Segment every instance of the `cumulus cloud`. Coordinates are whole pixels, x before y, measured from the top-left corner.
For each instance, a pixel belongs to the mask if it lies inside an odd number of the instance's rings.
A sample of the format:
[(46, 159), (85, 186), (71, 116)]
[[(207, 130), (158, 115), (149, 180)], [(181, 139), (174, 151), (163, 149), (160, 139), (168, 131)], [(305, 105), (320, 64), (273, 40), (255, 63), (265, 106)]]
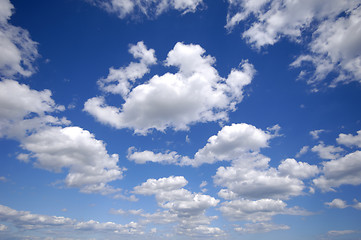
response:
[(240, 199), (222, 203), (220, 210), (224, 216), (234, 221), (243, 221), (262, 222), (271, 220), (272, 216), (281, 214), (290, 215), (305, 215), (309, 214), (307, 211), (301, 210), (297, 207), (293, 208), (287, 208), (287, 204), (281, 200), (268, 199), (250, 200), (244, 199)]
[(223, 235), (224, 233), (220, 228), (209, 226), (214, 217), (209, 217), (205, 215), (206, 210), (211, 207), (215, 207), (220, 201), (210, 196), (199, 193), (193, 193), (183, 188), (188, 182), (183, 176), (171, 176), (167, 178), (150, 179), (138, 186), (134, 187), (134, 193), (145, 195), (155, 195), (158, 205), (166, 210), (161, 212), (159, 211), (153, 214), (145, 214), (141, 216), (146, 217), (146, 222), (151, 222), (156, 221), (163, 224), (170, 223), (178, 223), (176, 227), (177, 233), (190, 236), (197, 236), (201, 235), (204, 236)]
[(13, 26), (8, 22), (13, 13), (14, 7), (9, 0), (0, 0), (0, 53), (0, 76), (6, 77), (10, 77), (19, 74), (19, 75), (27, 77), (31, 75), (36, 71), (33, 65), (33, 61), (38, 57), (37, 47), (37, 43), (32, 40), (31, 39), (28, 31), (20, 27)]
[(309, 151), (309, 146), (303, 146), (300, 150), (296, 155), (295, 157), (298, 158), (305, 154)]
[(309, 163), (303, 162), (298, 162), (294, 159), (287, 159), (283, 161), (282, 161), (280, 165), (279, 164), (278, 169), (282, 175), (289, 175), (289, 176), (297, 178), (302, 179), (313, 177), (320, 172), (317, 166), (308, 164)]
[(345, 184), (350, 185), (357, 185), (361, 184), (361, 151), (355, 151), (355, 152), (348, 154), (345, 156), (334, 160), (328, 161), (322, 163), (323, 166), (321, 172), (324, 174), (319, 177), (313, 180), (313, 183), (323, 191), (335, 191), (334, 187), (338, 187)]
[(80, 188), (82, 192), (107, 194), (118, 191), (106, 183), (122, 178), (122, 174), (123, 170), (117, 166), (118, 160), (118, 154), (109, 155), (102, 141), (95, 139), (95, 136), (88, 131), (76, 126), (63, 126), (71, 123), (65, 118), (60, 118), (50, 115), (63, 110), (65, 106), (57, 105), (51, 97), (51, 91), (48, 90), (38, 91), (30, 89), (27, 85), (11, 80), (4, 80), (0, 82), (0, 137), (5, 137), (18, 140), (21, 147), (29, 153), (22, 153), (18, 154), (18, 159), (28, 162), (31, 159), (35, 159), (34, 164), (38, 167), (52, 171), (59, 172), (65, 168), (70, 170), (64, 182), (66, 186)]
[(334, 199), (334, 200), (330, 202), (326, 202), (325, 205), (329, 206), (331, 208), (338, 208), (343, 209), (347, 207), (348, 207), (348, 206), (344, 200), (338, 199)]
[(314, 146), (311, 150), (312, 152), (316, 152), (320, 158), (325, 159), (335, 159), (339, 157), (340, 157), (340, 152), (344, 151), (343, 148), (339, 147), (336, 147), (331, 145), (327, 146), (321, 141), (319, 144), (319, 145)]
[[(208, 139), (207, 144), (196, 152), (193, 158), (190, 158), (186, 156), (182, 156), (175, 152), (155, 153), (150, 151), (137, 152), (135, 148), (131, 147), (127, 158), (138, 163), (155, 162), (173, 164), (184, 165), (199, 166), (205, 163), (211, 164), (220, 161), (230, 161), (235, 160), (249, 153), (257, 153), (262, 148), (268, 147), (268, 142), (273, 136), (272, 132), (266, 132), (251, 125), (244, 123), (234, 124), (230, 126), (224, 126), (216, 135), (212, 136)], [(265, 158), (263, 161), (267, 161)]]
[(290, 227), (286, 225), (280, 225), (268, 222), (261, 222), (259, 223), (248, 223), (243, 227), (236, 227), (235, 230), (236, 231), (243, 234), (266, 233), (267, 232), (278, 230), (286, 230), (290, 229)]
[(313, 130), (309, 132), (310, 134), (313, 138), (314, 139), (316, 140), (319, 139), (319, 135), (324, 132), (326, 131), (324, 129), (320, 129), (318, 130)]
[[(243, 88), (251, 83), (255, 71), (252, 65), (245, 61), (241, 63), (239, 69), (234, 68), (226, 79), (219, 76), (217, 71), (213, 66), (215, 62), (214, 58), (205, 54), (205, 50), (200, 45), (186, 44), (178, 42), (168, 54), (165, 65), (179, 68), (177, 73), (167, 73), (161, 76), (155, 75), (147, 81), (132, 88), (130, 85), (122, 86), (120, 92), (123, 96), (124, 102), (120, 108), (107, 105), (104, 97), (95, 97), (88, 100), (84, 105), (84, 109), (102, 123), (107, 124), (118, 129), (125, 128), (130, 128), (139, 134), (146, 134), (153, 129), (164, 131), (168, 128), (176, 130), (187, 130), (189, 126), (198, 122), (223, 121), (228, 120), (228, 112), (236, 109), (236, 105), (243, 100)], [(109, 78), (113, 82), (123, 83), (128, 77), (118, 76), (114, 74)], [(146, 51), (150, 60), (149, 50), (143, 48), (142, 57)], [(123, 73), (131, 64), (127, 67), (119, 70)]]
[[(243, 0), (229, 0), (229, 8), (226, 28), (230, 30), (241, 22), (251, 20), (250, 27), (243, 32), (242, 36), (249, 44), (258, 49), (268, 45), (273, 45), (281, 39), (285, 37), (296, 42), (304, 42), (308, 45), (309, 54), (299, 56), (290, 66), (299, 67), (305, 62), (309, 62), (314, 65), (314, 71), (310, 72), (306, 70), (301, 71), (300, 77), (308, 78), (308, 84), (315, 84), (326, 78), (329, 73), (336, 72), (338, 76), (329, 86), (335, 86), (336, 82), (360, 81), (361, 74), (360, 70), (361, 56), (361, 49), (358, 44), (361, 38), (360, 24), (361, 14), (360, 1), (354, 1), (350, 0), (342, 1), (334, 0), (330, 1), (326, 0), (316, 1), (309, 0), (303, 1), (277, 0), (263, 0), (259, 1)], [(310, 33), (312, 34), (310, 41), (305, 37)]]
[(92, 3), (102, 8), (110, 13), (115, 14), (122, 19), (126, 17), (134, 17), (143, 15), (149, 18), (153, 18), (167, 11), (172, 10), (176, 10), (181, 12), (184, 14), (188, 12), (195, 12), (199, 6), (203, 4), (203, 0), (157, 0), (143, 1), (121, 0), (107, 0), (103, 1), (99, 0), (91, 0)]
[(340, 136), (336, 139), (338, 143), (349, 147), (353, 147), (355, 146), (359, 148), (361, 148), (361, 130), (359, 130), (358, 132), (357, 130), (357, 135), (348, 134), (344, 134), (342, 133), (338, 135)]
[(128, 224), (123, 225), (111, 222), (104, 222), (104, 223), (92, 220), (85, 222), (78, 221), (74, 219), (63, 217), (34, 214), (27, 211), (18, 211), (9, 207), (0, 204), (0, 220), (3, 222), (8, 223), (19, 229), (23, 231), (38, 229), (59, 230), (59, 229), (66, 230), (66, 234), (69, 234), (70, 231), (72, 235), (76, 235), (78, 230), (86, 230), (91, 232), (106, 231), (110, 233), (127, 234), (143, 234), (140, 224), (132, 222)]

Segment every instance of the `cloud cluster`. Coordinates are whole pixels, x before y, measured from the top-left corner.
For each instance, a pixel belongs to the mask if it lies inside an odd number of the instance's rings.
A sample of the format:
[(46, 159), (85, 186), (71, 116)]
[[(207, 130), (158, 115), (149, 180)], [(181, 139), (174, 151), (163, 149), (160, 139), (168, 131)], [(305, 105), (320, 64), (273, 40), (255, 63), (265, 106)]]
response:
[[(238, 24), (247, 20), (252, 19), (250, 26), (242, 35), (250, 45), (258, 49), (265, 46), (274, 44), (284, 37), (286, 37), (296, 42), (306, 42), (308, 47), (309, 53), (298, 57), (290, 66), (299, 67), (305, 62), (309, 62), (315, 66), (312, 72), (306, 69), (301, 72), (300, 77), (307, 77), (309, 84), (314, 84), (323, 80), (332, 72), (336, 72), (339, 76), (329, 85), (334, 87), (337, 82), (360, 81), (361, 77), (360, 67), (361, 61), (361, 49), (358, 44), (361, 39), (360, 23), (361, 19), (361, 14), (360, 1), (345, 0), (347, 1), (327, 0), (314, 1), (268, 0), (255, 1), (247, 0), (229, 0), (229, 8), (226, 27), (230, 30)], [(313, 35), (309, 42), (305, 36), (309, 33)]]
[(184, 14), (188, 12), (195, 12), (199, 6), (203, 4), (203, 0), (136, 0), (138, 1), (126, 0), (91, 0), (92, 3), (106, 10), (107, 12), (115, 14), (121, 19), (129, 16), (132, 17), (143, 15), (149, 18), (157, 17), (159, 15), (167, 11), (172, 10), (176, 10), (181, 12)]
[[(95, 233), (101, 231), (110, 233), (131, 235), (138, 234), (144, 234), (141, 227), (138, 223), (132, 222), (124, 225), (111, 222), (100, 222), (92, 220), (84, 222), (69, 218), (63, 217), (34, 214), (27, 211), (19, 211), (3, 205), (0, 205), (0, 220), (5, 223), (10, 225), (23, 232), (27, 233), (27, 230), (41, 229), (45, 229), (51, 231), (56, 231), (57, 234), (68, 234), (67, 236), (63, 235), (65, 237), (71, 236), (75, 236), (81, 232), (79, 231), (84, 231), (91, 232)], [(2, 225), (4, 230), (8, 229), (7, 225)]]
[(27, 77), (31, 75), (36, 71), (33, 65), (33, 61), (38, 57), (37, 45), (38, 44), (31, 39), (28, 31), (19, 27), (14, 26), (9, 23), (9, 20), (13, 13), (14, 6), (11, 4), (9, 0), (0, 0), (0, 53), (1, 51), (0, 60), (0, 76), (5, 77), (11, 77), (15, 75), (19, 75)]
[(123, 169), (117, 167), (118, 159), (118, 154), (109, 155), (102, 141), (95, 139), (94, 135), (88, 131), (76, 126), (65, 126), (71, 123), (66, 119), (53, 116), (56, 112), (64, 110), (63, 106), (57, 105), (51, 97), (51, 92), (48, 90), (38, 91), (30, 89), (27, 85), (11, 80), (2, 80), (0, 84), (0, 137), (4, 137), (18, 140), (22, 149), (26, 151), (25, 153), (20, 153), (18, 159), (24, 161), (35, 159), (35, 166), (52, 171), (59, 172), (66, 167), (69, 172), (64, 182), (67, 187), (74, 187), (78, 188), (83, 192), (108, 194), (119, 190), (111, 188), (108, 182), (122, 178)]
[(155, 195), (158, 205), (166, 210), (161, 212), (157, 212), (153, 214), (143, 214), (147, 222), (157, 221), (160, 223), (170, 223), (175, 222), (179, 224), (176, 227), (178, 233), (190, 236), (219, 236), (225, 234), (222, 230), (216, 227), (209, 226), (214, 217), (209, 217), (205, 215), (206, 210), (217, 205), (220, 201), (210, 196), (199, 193), (193, 193), (183, 188), (188, 182), (183, 176), (171, 176), (167, 178), (150, 179), (138, 186), (134, 187), (134, 191), (136, 194), (147, 195)]
[[(226, 79), (219, 76), (217, 71), (213, 66), (215, 62), (214, 58), (205, 54), (205, 50), (200, 45), (186, 44), (178, 42), (168, 54), (165, 65), (179, 68), (177, 73), (167, 73), (161, 76), (155, 75), (142, 84), (133, 87), (135, 80), (143, 76), (148, 70), (148, 65), (154, 64), (156, 60), (153, 49), (148, 50), (142, 42), (132, 47), (130, 51), (134, 57), (140, 58), (140, 63), (132, 63), (127, 67), (116, 70), (111, 70), (109, 76), (98, 81), (102, 89), (107, 91), (122, 95), (124, 102), (120, 108), (107, 105), (104, 97), (95, 97), (87, 100), (84, 106), (84, 110), (89, 113), (102, 123), (107, 124), (118, 129), (129, 128), (140, 134), (146, 134), (153, 129), (164, 131), (168, 128), (176, 130), (187, 130), (190, 125), (200, 122), (221, 121), (228, 121), (228, 112), (236, 109), (236, 105), (243, 100), (243, 88), (250, 84), (255, 73), (253, 66), (246, 61), (241, 62), (240, 69), (233, 68)], [(135, 71), (138, 67), (142, 71)]]

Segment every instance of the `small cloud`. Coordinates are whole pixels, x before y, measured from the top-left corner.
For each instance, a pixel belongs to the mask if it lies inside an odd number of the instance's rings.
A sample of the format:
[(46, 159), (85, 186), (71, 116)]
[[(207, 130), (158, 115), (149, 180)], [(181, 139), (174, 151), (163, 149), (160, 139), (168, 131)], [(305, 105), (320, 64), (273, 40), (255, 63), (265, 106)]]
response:
[(357, 232), (353, 230), (331, 230), (330, 232), (329, 230), (327, 234), (331, 236), (338, 236), (350, 234)]
[(27, 162), (25, 163), (29, 162), (29, 159), (30, 155), (28, 154), (21, 153), (17, 155), (17, 159), (23, 162)]
[(61, 209), (62, 212), (66, 212), (69, 211), (65, 208)]
[(295, 156), (297, 158), (298, 158), (308, 152), (309, 148), (309, 146), (303, 146), (300, 150)]
[(190, 139), (188, 135), (187, 134), (185, 139), (186, 143), (190, 143)]
[(331, 202), (326, 202), (325, 205), (327, 205), (331, 208), (338, 208), (343, 209), (347, 207), (348, 207), (348, 206), (344, 200), (339, 199), (335, 199)]
[(0, 232), (5, 231), (9, 228), (5, 225), (1, 224), (0, 224)]
[(314, 130), (309, 132), (310, 134), (313, 138), (314, 139), (316, 140), (319, 139), (319, 134), (323, 132), (325, 132), (325, 130), (324, 129), (320, 129), (318, 130)]
[(0, 182), (6, 182), (7, 180), (7, 178), (3, 176), (0, 176)]

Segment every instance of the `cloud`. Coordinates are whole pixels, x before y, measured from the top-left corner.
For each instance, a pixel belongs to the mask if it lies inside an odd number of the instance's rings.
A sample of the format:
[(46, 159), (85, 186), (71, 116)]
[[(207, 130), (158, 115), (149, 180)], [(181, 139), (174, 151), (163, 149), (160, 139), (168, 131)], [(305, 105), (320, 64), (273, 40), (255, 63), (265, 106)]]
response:
[(313, 180), (313, 183), (323, 191), (335, 191), (333, 187), (338, 187), (345, 184), (350, 185), (357, 185), (361, 184), (361, 151), (355, 151), (355, 152), (348, 154), (345, 156), (335, 160), (327, 161), (322, 163), (323, 167), (321, 171), (324, 174), (319, 177)]
[(149, 18), (153, 18), (167, 11), (172, 10), (176, 10), (181, 12), (184, 14), (188, 12), (195, 12), (199, 6), (203, 4), (203, 0), (158, 0), (142, 1), (120, 0), (107, 0), (103, 1), (97, 0), (91, 0), (90, 2), (97, 6), (98, 6), (110, 13), (115, 14), (122, 19), (128, 17), (145, 16)]
[[(290, 65), (294, 67), (301, 67), (304, 62), (309, 62), (314, 65), (314, 71), (303, 70), (300, 74), (300, 78), (308, 79), (308, 83), (314, 85), (325, 79), (331, 72), (335, 72), (337, 76), (329, 86), (334, 86), (339, 82), (359, 81), (361, 74), (360, 68), (361, 60), (361, 49), (358, 44), (361, 39), (360, 23), (361, 15), (360, 1), (346, 0), (348, 1), (326, 0), (314, 1), (310, 0), (302, 1), (266, 0), (257, 1), (241, 0), (229, 0), (229, 6), (226, 29), (232, 30), (237, 24), (251, 20), (250, 27), (243, 32), (242, 37), (251, 45), (257, 49), (270, 45), (273, 45), (283, 38), (287, 38), (298, 43), (306, 43), (309, 53), (300, 56)], [(310, 40), (305, 36), (312, 34)]]
[(262, 148), (268, 147), (268, 142), (273, 136), (271, 132), (265, 132), (251, 125), (243, 123), (238, 124), (233, 124), (230, 126), (224, 126), (216, 135), (212, 136), (208, 139), (207, 144), (196, 152), (193, 158), (190, 158), (186, 156), (182, 156), (175, 152), (155, 153), (150, 151), (136, 152), (135, 147), (129, 149), (128, 159), (138, 163), (155, 162), (182, 165), (200, 166), (205, 163), (211, 164), (220, 161), (230, 161), (238, 159), (244, 154), (253, 153), (257, 153)]
[(303, 210), (298, 209), (297, 207), (293, 208), (286, 208), (287, 204), (281, 200), (267, 199), (251, 200), (243, 199), (234, 200), (222, 203), (220, 210), (224, 216), (228, 218), (233, 221), (245, 221), (260, 222), (269, 221), (275, 215), (283, 214), (288, 215), (305, 215), (310, 214)]
[(321, 141), (319, 145), (314, 146), (311, 150), (312, 152), (316, 152), (320, 158), (325, 159), (335, 159), (339, 157), (340, 157), (340, 152), (344, 151), (343, 148), (330, 145), (331, 146), (325, 146), (325, 144)]
[(31, 213), (27, 211), (18, 211), (4, 205), (0, 205), (0, 220), (3, 222), (8, 223), (26, 233), (28, 230), (32, 230), (33, 232), (37, 229), (57, 230), (61, 233), (74, 236), (81, 230), (85, 230), (89, 232), (94, 232), (105, 231), (111, 233), (132, 235), (135, 234), (143, 234), (141, 227), (138, 223), (131, 222), (128, 224), (123, 225), (110, 222), (104, 222), (104, 223), (92, 220), (85, 222), (78, 221), (74, 219), (62, 217), (36, 214)]
[(280, 165), (279, 164), (278, 169), (282, 175), (289, 175), (289, 176), (297, 178), (302, 179), (313, 177), (320, 172), (317, 166), (308, 164), (309, 163), (303, 162), (298, 162), (294, 159), (287, 159), (283, 161), (282, 161)]
[(35, 69), (33, 65), (33, 61), (38, 57), (37, 47), (37, 43), (32, 40), (31, 39), (28, 31), (22, 28), (18, 27), (12, 25), (8, 22), (13, 12), (14, 7), (9, 0), (2, 0), (0, 3), (0, 51), (1, 52), (0, 59), (0, 76), (5, 77), (11, 77), (18, 74), (22, 76), (28, 77), (34, 73)]
[(344, 200), (338, 199), (334, 199), (334, 200), (330, 202), (326, 202), (325, 205), (329, 206), (331, 208), (338, 208), (343, 209), (347, 207), (348, 207), (348, 206)]
[(357, 146), (355, 147), (361, 148), (361, 130), (359, 130), (355, 136), (351, 134), (344, 134), (342, 133), (338, 135), (340, 136), (336, 139), (337, 141), (337, 143), (350, 147)]
[(303, 146), (300, 150), (296, 155), (295, 157), (298, 158), (300, 157), (309, 151), (309, 146)]
[[(107, 124), (118, 129), (125, 128), (134, 129), (135, 133), (142, 134), (146, 134), (153, 129), (164, 131), (168, 128), (176, 130), (188, 130), (189, 126), (199, 122), (222, 121), (228, 121), (228, 112), (236, 109), (235, 105), (242, 101), (243, 97), (243, 88), (250, 84), (255, 72), (253, 66), (244, 60), (240, 65), (240, 69), (233, 69), (226, 79), (219, 76), (217, 71), (213, 66), (215, 62), (214, 58), (205, 54), (205, 50), (198, 45), (189, 44), (189, 45), (178, 42), (168, 54), (165, 65), (179, 68), (177, 73), (167, 73), (161, 76), (155, 75), (147, 81), (132, 88), (122, 87), (124, 102), (120, 108), (107, 105), (104, 97), (95, 97), (87, 100), (84, 106), (84, 110), (96, 118), (96, 120), (104, 124)], [(118, 78), (111, 76), (113, 82), (123, 82), (122, 78)], [(125, 71), (126, 67), (120, 71)], [(128, 94), (125, 93), (129, 90)]]
[(95, 139), (95, 136), (88, 131), (76, 126), (63, 127), (71, 123), (67, 119), (55, 117), (49, 114), (55, 114), (56, 112), (64, 110), (64, 106), (57, 105), (51, 97), (51, 90), (38, 91), (30, 89), (27, 85), (11, 80), (2, 80), (0, 84), (0, 137), (5, 137), (19, 141), (21, 148), (29, 153), (18, 153), (18, 158), (23, 161), (29, 161), (29, 159), (35, 159), (34, 165), (38, 167), (52, 171), (59, 172), (64, 168), (69, 168), (69, 173), (64, 181), (67, 187), (73, 187), (80, 188), (81, 192), (109, 194), (118, 191), (106, 183), (122, 178), (122, 174), (123, 170), (117, 166), (118, 160), (118, 154), (109, 155), (102, 141)]
[(149, 223), (154, 221), (165, 224), (168, 223), (178, 223), (176, 227), (178, 234), (186, 235), (190, 236), (223, 235), (224, 233), (220, 228), (209, 226), (214, 217), (209, 217), (205, 215), (206, 210), (211, 207), (215, 207), (220, 201), (210, 196), (199, 193), (193, 193), (183, 188), (188, 182), (183, 176), (171, 176), (167, 178), (150, 179), (138, 186), (134, 187), (134, 193), (145, 195), (155, 195), (158, 205), (167, 211), (160, 212), (160, 211), (153, 214), (145, 214), (141, 216), (146, 218), (145, 222)]
[(277, 230), (286, 230), (290, 229), (290, 227), (286, 225), (278, 225), (273, 223), (267, 222), (261, 222), (259, 223), (248, 223), (243, 227), (236, 227), (235, 230), (236, 231), (243, 234), (247, 234), (264, 233)]
[(356, 233), (356, 231), (352, 230), (331, 230), (330, 232), (329, 230), (327, 234), (331, 236), (338, 236), (350, 234)]
[(320, 129), (318, 130), (314, 130), (309, 132), (310, 134), (313, 138), (314, 139), (316, 140), (320, 138), (319, 137), (320, 133), (322, 133), (326, 131), (324, 129)]

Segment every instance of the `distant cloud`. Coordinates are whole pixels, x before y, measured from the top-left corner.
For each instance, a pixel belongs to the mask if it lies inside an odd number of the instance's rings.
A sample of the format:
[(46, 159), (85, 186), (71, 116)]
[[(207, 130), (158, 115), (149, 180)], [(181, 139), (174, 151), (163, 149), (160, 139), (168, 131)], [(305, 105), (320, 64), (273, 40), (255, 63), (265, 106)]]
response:
[(84, 111), (88, 112), (100, 122), (109, 125), (118, 129), (125, 128), (133, 129), (135, 133), (144, 135), (155, 129), (159, 131), (164, 131), (169, 128), (176, 130), (188, 130), (190, 125), (200, 122), (223, 121), (228, 121), (228, 112), (236, 110), (236, 105), (243, 100), (244, 87), (250, 84), (255, 73), (253, 66), (246, 61), (241, 62), (240, 69), (233, 68), (226, 79), (219, 76), (217, 71), (213, 66), (215, 62), (214, 58), (205, 54), (205, 50), (198, 45), (177, 43), (169, 53), (165, 62), (165, 66), (173, 66), (179, 68), (177, 73), (167, 73), (161, 76), (155, 75), (143, 84), (133, 86), (135, 80), (141, 77), (149, 71), (148, 65), (155, 63), (154, 50), (149, 49), (141, 42), (130, 47), (130, 52), (136, 57), (140, 59), (140, 63), (131, 63), (127, 67), (116, 70), (111, 69), (108, 77), (98, 81), (102, 90), (119, 94), (124, 98), (124, 104), (120, 107), (111, 106), (107, 105), (104, 97), (95, 97), (87, 100), (84, 106)]
[(344, 200), (338, 199), (334, 199), (334, 200), (330, 202), (327, 202), (324, 204), (332, 208), (338, 208), (342, 209), (348, 207), (348, 206)]
[(325, 159), (335, 159), (339, 157), (341, 152), (345, 150), (344, 149), (340, 147), (336, 147), (331, 145), (327, 146), (321, 141), (318, 145), (314, 146), (311, 150), (312, 152), (316, 152), (320, 158)]
[(203, 0), (157, 0), (143, 1), (121, 0), (90, 0), (88, 1), (102, 8), (108, 12), (116, 15), (120, 18), (143, 16), (150, 18), (156, 17), (161, 14), (167, 11), (172, 10), (176, 10), (181, 12), (184, 14), (188, 12), (195, 12), (197, 9), (197, 7), (203, 4)]
[(309, 146), (303, 146), (300, 150), (295, 156), (297, 158), (301, 157), (303, 155), (309, 151)]
[(318, 129), (320, 130), (316, 130), (310, 131), (310, 135), (314, 138), (312, 139), (316, 139), (315, 140), (319, 139), (320, 132), (321, 133), (326, 131), (323, 129)]
[[(333, 72), (337, 74), (335, 78), (329, 85), (333, 87), (340, 82), (346, 83), (352, 81), (356, 81), (360, 82), (361, 76), (361, 48), (358, 46), (361, 39), (360, 23), (361, 19), (361, 13), (360, 0), (355, 1), (351, 0), (342, 1), (334, 0), (323, 0), (315, 1), (311, 0), (301, 1), (267, 0), (256, 1), (248, 0), (228, 0), (229, 6), (226, 28), (231, 31), (238, 23), (255, 19), (247, 26), (251, 26), (242, 33), (243, 38), (251, 45), (257, 49), (260, 49), (268, 45), (273, 45), (283, 38), (287, 38), (297, 43), (302, 43), (306, 42), (309, 53), (300, 56), (290, 65), (294, 67), (301, 67), (304, 62), (310, 62), (314, 67), (314, 71), (302, 70), (299, 77), (307, 79), (308, 84), (315, 85), (324, 80), (329, 74)], [(313, 34), (309, 41), (305, 36), (308, 32)]]
[(338, 143), (349, 147), (356, 147), (361, 148), (361, 130), (359, 130), (355, 136), (351, 134), (339, 134), (339, 137), (336, 139)]
[(350, 234), (356, 233), (356, 231), (354, 230), (331, 230), (330, 232), (329, 230), (327, 234), (331, 236), (338, 236)]
[(18, 74), (25, 77), (29, 77), (31, 75), (35, 72), (35, 68), (33, 65), (34, 60), (39, 56), (37, 49), (37, 43), (30, 39), (30, 35), (28, 31), (20, 27), (13, 26), (8, 22), (13, 13), (14, 6), (10, 2), (9, 0), (0, 0), (0, 53), (0, 76), (5, 77), (12, 77)]
[(281, 230), (286, 230), (290, 229), (290, 227), (286, 225), (280, 225), (268, 222), (260, 222), (258, 223), (248, 223), (243, 227), (236, 227), (235, 230), (236, 231), (243, 234), (247, 234), (264, 233), (272, 231)]

